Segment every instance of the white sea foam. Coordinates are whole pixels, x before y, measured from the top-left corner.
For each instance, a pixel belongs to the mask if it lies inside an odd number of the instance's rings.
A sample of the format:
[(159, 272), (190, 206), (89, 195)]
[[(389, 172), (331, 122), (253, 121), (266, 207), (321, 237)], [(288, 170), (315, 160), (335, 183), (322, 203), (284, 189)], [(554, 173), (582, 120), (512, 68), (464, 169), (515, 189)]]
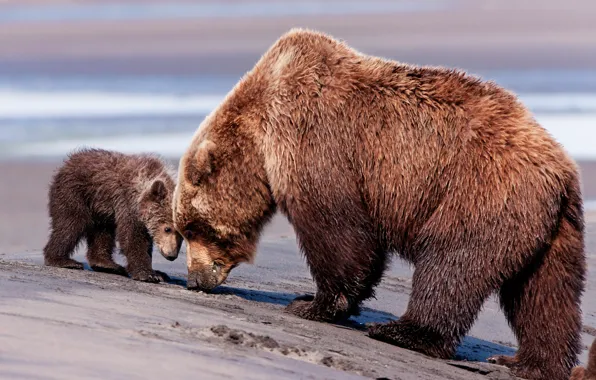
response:
[[(8, 127), (2, 126), (2, 120), (10, 120), (13, 130), (33, 119), (79, 118), (100, 121), (106, 117), (136, 116), (149, 117), (192, 115), (204, 115), (217, 106), (223, 98), (224, 94), (183, 96), (92, 92), (38, 92), (8, 89), (0, 90), (0, 128), (6, 133), (10, 133)], [(538, 120), (568, 151), (575, 159), (596, 159), (596, 94), (522, 94), (519, 98), (535, 112)], [(164, 134), (159, 134), (126, 136), (126, 131), (118, 131), (118, 136), (72, 140), (65, 138), (46, 141), (42, 143), (28, 142), (3, 147), (4, 155), (34, 156), (61, 155), (78, 146), (85, 145), (99, 146), (129, 152), (149, 150), (172, 156), (179, 156), (185, 149), (192, 135), (192, 130), (187, 133), (166, 133), (168, 128), (164, 127)], [(111, 128), (106, 123), (106, 131), (115, 131)]]
[(223, 95), (195, 95), (191, 96), (153, 95), (118, 93), (86, 92), (37, 92), (5, 89), (0, 91), (0, 119), (33, 119), (56, 118), (84, 118), (128, 116), (183, 115), (189, 115), (205, 113), (216, 107), (223, 98)]
[[(111, 136), (100, 138), (76, 139), (63, 139), (63, 140), (14, 144), (2, 153), (11, 155), (28, 156), (47, 156), (62, 155), (70, 150), (80, 146), (89, 146), (100, 147), (128, 152), (154, 151), (169, 156), (175, 157), (180, 156), (187, 146), (193, 134), (193, 131), (186, 133), (169, 133), (145, 135), (129, 135)], [(596, 159), (596, 113), (594, 114), (571, 114), (539, 115), (537, 119), (565, 148), (574, 158), (579, 159), (591, 160)]]
[(526, 93), (519, 95), (519, 99), (534, 112), (539, 114), (542, 113), (565, 112), (565, 113), (576, 112), (586, 113), (589, 112), (596, 113), (596, 94), (592, 93)]
[(91, 148), (100, 148), (119, 151), (125, 153), (155, 152), (166, 157), (175, 158), (180, 157), (190, 142), (194, 131), (189, 133), (162, 134), (142, 135), (129, 135), (111, 136), (100, 138), (72, 139), (65, 139), (47, 142), (36, 142), (16, 144), (6, 147), (2, 153), (8, 156), (33, 157), (50, 157), (63, 156), (74, 149), (86, 147)]
[[(29, 91), (14, 89), (0, 89), (0, 119), (78, 118), (87, 118), (122, 116), (183, 115), (203, 114), (208, 112), (220, 103), (226, 94), (178, 95), (159, 95), (128, 93), (94, 92), (76, 91)], [(596, 93), (526, 93), (519, 96), (521, 100), (535, 113), (596, 113)]]

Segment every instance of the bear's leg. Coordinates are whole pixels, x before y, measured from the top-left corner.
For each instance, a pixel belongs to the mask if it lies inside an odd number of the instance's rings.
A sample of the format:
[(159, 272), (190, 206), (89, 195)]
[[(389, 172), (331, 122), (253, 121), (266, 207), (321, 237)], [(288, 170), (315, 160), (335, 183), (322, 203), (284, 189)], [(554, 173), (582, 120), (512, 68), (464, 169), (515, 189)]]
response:
[(364, 301), (375, 296), (374, 288), (380, 283), (388, 263), (388, 255), (385, 250), (381, 248), (377, 248), (374, 252), (374, 254), (370, 259), (369, 267), (364, 278), (360, 281), (360, 285), (355, 293), (352, 310), (349, 315), (360, 315), (360, 304)]
[(64, 213), (64, 218), (54, 218), (52, 222), (52, 230), (51, 235), (46, 245), (43, 250), (45, 265), (73, 269), (84, 269), (83, 264), (71, 258), (72, 254), (76, 248), (84, 234), (86, 226), (86, 220), (81, 220), (74, 214)]
[(152, 241), (146, 228), (142, 223), (132, 218), (123, 218), (117, 221), (116, 237), (120, 245), (122, 252), (127, 260), (127, 272), (133, 280), (156, 283), (162, 280), (160, 276), (152, 270), (152, 260), (151, 256), (152, 246)]
[(101, 225), (89, 230), (87, 233), (87, 244), (88, 246), (87, 257), (90, 267), (95, 271), (123, 275), (127, 275), (125, 268), (115, 263), (112, 257), (115, 246), (115, 230), (113, 226), (107, 226)]
[[(320, 321), (336, 322), (359, 313), (359, 304), (365, 299), (373, 295), (373, 288), (380, 280), (386, 265), (386, 255), (370, 232), (375, 230), (366, 224), (367, 219), (364, 214), (360, 218), (357, 214), (357, 205), (345, 217), (329, 212), (315, 218), (316, 212), (303, 212), (298, 215), (292, 215), (292, 223), (296, 229), (300, 244), (317, 287), (317, 292), (313, 299), (297, 298), (285, 310), (302, 318)], [(325, 219), (331, 215), (336, 216), (330, 221)], [(302, 219), (302, 214), (308, 218)], [(343, 222), (339, 226), (338, 221)]]
[(485, 270), (474, 268), (475, 261), (470, 259), (476, 256), (458, 252), (448, 253), (444, 251), (422, 262), (417, 262), (413, 277), (412, 292), (406, 312), (398, 321), (393, 321), (386, 324), (376, 324), (369, 329), (369, 337), (434, 357), (446, 359), (453, 357), (457, 347), (474, 322), (485, 300), (495, 290), (494, 279), (489, 278)]
[(580, 302), (585, 274), (585, 259), (583, 255), (583, 238), (580, 230), (574, 228), (570, 222), (564, 219), (559, 227), (559, 233), (548, 251), (539, 257), (514, 278), (505, 282), (500, 291), (500, 301), (506, 316), (515, 333), (519, 343), (519, 349), (514, 357), (500, 356), (489, 358), (489, 362), (509, 366), (517, 376), (528, 379), (546, 379), (560, 380), (569, 378), (571, 368), (576, 364), (578, 354), (581, 350), (581, 317)]

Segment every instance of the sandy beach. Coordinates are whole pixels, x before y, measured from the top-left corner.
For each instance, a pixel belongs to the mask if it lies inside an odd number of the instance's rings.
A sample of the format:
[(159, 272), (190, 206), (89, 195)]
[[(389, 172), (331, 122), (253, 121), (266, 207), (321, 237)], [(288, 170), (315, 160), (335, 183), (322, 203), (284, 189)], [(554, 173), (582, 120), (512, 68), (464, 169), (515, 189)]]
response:
[[(305, 321), (284, 313), (283, 308), (297, 295), (316, 291), (291, 227), (283, 216), (275, 216), (262, 237), (254, 265), (241, 265), (213, 295), (185, 290), (186, 262), (184, 251), (174, 263), (154, 255), (154, 267), (173, 276), (171, 284), (146, 284), (111, 275), (44, 267), (41, 251), (48, 236), (47, 187), (61, 157), (44, 160), (13, 158), (0, 161), (0, 379), (156, 379), (160, 378), (333, 379), (512, 379), (506, 369), (484, 363), (487, 357), (498, 353), (514, 354), (517, 343), (495, 299), (491, 298), (452, 361), (435, 360), (366, 337), (365, 324), (399, 318), (406, 308), (411, 287), (412, 268), (396, 258), (377, 291), (377, 297), (366, 302), (362, 315), (341, 326)], [(436, 1), (436, 9), (411, 12), (368, 12), (358, 15), (348, 14), (230, 17), (133, 18), (124, 20), (41, 20), (17, 21), (4, 17), (13, 6), (60, 6), (72, 4), (118, 4), (111, 0), (0, 0), (0, 79), (5, 83), (33, 78), (108, 80), (166, 77), (239, 78), (282, 33), (293, 27), (307, 27), (329, 32), (364, 52), (411, 63), (459, 67), (474, 72), (515, 71), (523, 77), (527, 69), (574, 73), (574, 83), (562, 79), (531, 85), (546, 91), (596, 92), (596, 80), (582, 78), (582, 72), (596, 68), (596, 4), (589, 0), (562, 3), (554, 0), (537, 1)], [(586, 210), (586, 251), (589, 262), (589, 276), (583, 302), (584, 325), (582, 363), (596, 334), (596, 261), (596, 209)], [(580, 161), (584, 199), (596, 201), (596, 161)], [(175, 122), (196, 125), (201, 121), (188, 116)], [(19, 122), (0, 117), (0, 128)], [(165, 3), (161, 0), (133, 0), (126, 3)], [(84, 261), (84, 244), (74, 258)], [(183, 0), (176, 4), (214, 3)], [(167, 126), (172, 118), (155, 121)], [(389, 0), (375, 2), (381, 9)], [(272, 2), (260, 1), (262, 8)]]

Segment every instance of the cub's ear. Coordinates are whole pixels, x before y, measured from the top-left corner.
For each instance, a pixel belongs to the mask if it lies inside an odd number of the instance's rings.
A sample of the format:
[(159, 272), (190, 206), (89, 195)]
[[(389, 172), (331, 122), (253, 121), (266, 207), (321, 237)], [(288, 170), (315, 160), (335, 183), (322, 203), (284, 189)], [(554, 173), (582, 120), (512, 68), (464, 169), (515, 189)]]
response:
[(155, 180), (152, 184), (150, 188), (147, 192), (147, 197), (151, 200), (156, 202), (160, 202), (167, 197), (167, 190), (165, 185), (163, 181), (161, 180)]
[(197, 186), (213, 172), (213, 153), (216, 146), (211, 140), (205, 140), (198, 146), (194, 156), (187, 159), (186, 168), (186, 177), (188, 181)]

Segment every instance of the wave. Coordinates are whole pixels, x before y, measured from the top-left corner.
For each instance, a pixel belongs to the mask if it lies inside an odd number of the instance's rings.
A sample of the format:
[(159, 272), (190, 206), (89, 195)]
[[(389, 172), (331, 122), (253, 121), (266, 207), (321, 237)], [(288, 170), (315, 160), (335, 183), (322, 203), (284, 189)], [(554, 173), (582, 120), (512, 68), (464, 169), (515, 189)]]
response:
[[(33, 91), (9, 89), (0, 89), (0, 120), (64, 118), (95, 118), (121, 116), (186, 115), (196, 115), (208, 113), (222, 101), (225, 94), (172, 95), (164, 94), (159, 95), (116, 92), (54, 91)], [(520, 100), (535, 113), (596, 113), (596, 93), (525, 93), (519, 95)]]
[[(0, 150), (2, 155), (9, 156), (34, 157), (61, 156), (73, 149), (84, 146), (91, 146), (117, 150), (130, 153), (146, 151), (152, 151), (170, 157), (178, 157), (184, 152), (195, 131), (186, 132), (125, 135), (116, 136), (96, 137), (73, 139), (66, 138), (54, 141), (15, 143), (9, 144)], [(560, 142), (573, 158), (581, 160), (596, 160), (596, 149), (594, 145), (596, 138), (596, 114), (558, 114), (556, 115), (542, 115), (537, 117), (538, 122), (556, 139)]]
[(15, 90), (0, 90), (0, 119), (25, 119), (72, 118), (88, 118), (121, 116), (194, 115), (208, 113), (220, 103), (225, 95), (156, 95), (98, 92), (39, 92)]
[(75, 4), (12, 6), (5, 6), (0, 15), (0, 23), (14, 23), (28, 21), (58, 22), (71, 20), (112, 20), (201, 18), (270, 17), (293, 16), (369, 14), (395, 12), (414, 12), (443, 10), (451, 6), (450, 1), (442, 0), (427, 1), (423, 3), (419, 1), (365, 1), (316, 1), (282, 2), (257, 1), (202, 3), (194, 4), (189, 2), (181, 3), (174, 2), (165, 4), (155, 3), (144, 4), (140, 3)]

